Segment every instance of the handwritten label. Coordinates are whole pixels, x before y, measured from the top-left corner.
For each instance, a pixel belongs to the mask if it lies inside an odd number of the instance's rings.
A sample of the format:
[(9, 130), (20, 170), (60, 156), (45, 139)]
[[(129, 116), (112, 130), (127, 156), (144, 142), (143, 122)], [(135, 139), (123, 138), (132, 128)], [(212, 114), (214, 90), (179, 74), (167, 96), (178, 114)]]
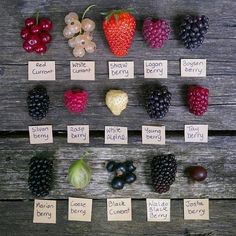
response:
[(134, 78), (134, 62), (128, 61), (130, 62), (124, 62), (118, 61), (116, 62), (109, 62), (109, 79), (130, 79)]
[(184, 219), (187, 220), (209, 220), (209, 199), (184, 199)]
[(145, 60), (144, 63), (144, 78), (167, 78), (167, 60)]
[(71, 61), (70, 64), (71, 76), (71, 80), (95, 80), (95, 62), (93, 61)]
[(53, 139), (52, 126), (50, 125), (46, 125), (44, 126), (29, 126), (29, 130), (30, 144), (40, 144), (53, 143)]
[(50, 200), (41, 200), (35, 199), (34, 204), (34, 210), (33, 223), (43, 223), (56, 224), (56, 201)]
[(207, 143), (208, 141), (208, 125), (185, 125), (185, 142), (198, 142)]
[(181, 59), (181, 76), (184, 77), (206, 77), (206, 59)]
[(132, 221), (132, 213), (131, 202), (131, 198), (122, 198), (118, 199), (107, 199), (107, 213), (108, 221)]
[(109, 126), (105, 126), (105, 144), (128, 144), (128, 131), (127, 127)]
[(45, 81), (55, 80), (56, 79), (55, 66), (55, 61), (29, 61), (28, 64), (28, 80)]
[(71, 126), (67, 126), (67, 142), (70, 143), (89, 143), (89, 125), (75, 125)]
[(92, 199), (79, 198), (75, 198), (69, 197), (69, 200), (68, 205), (69, 203), (68, 210), (68, 220), (71, 221), (78, 221), (91, 222), (92, 210)]
[(165, 145), (165, 126), (142, 126), (142, 143), (145, 144), (154, 144)]
[(170, 199), (146, 199), (147, 209), (147, 221), (156, 222), (170, 222)]

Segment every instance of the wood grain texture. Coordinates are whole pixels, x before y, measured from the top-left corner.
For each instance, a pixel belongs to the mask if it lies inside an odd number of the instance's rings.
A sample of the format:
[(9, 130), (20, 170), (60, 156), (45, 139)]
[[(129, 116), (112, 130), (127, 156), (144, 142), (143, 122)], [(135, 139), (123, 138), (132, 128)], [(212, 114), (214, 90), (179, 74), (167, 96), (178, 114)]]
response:
[(54, 235), (61, 235), (65, 236), (76, 235), (86, 236), (91, 235), (107, 236), (140, 235), (157, 236), (155, 235), (168, 236), (223, 236), (235, 236), (236, 232), (235, 225), (236, 221), (235, 216), (236, 201), (210, 200), (210, 221), (184, 221), (183, 216), (183, 200), (171, 200), (171, 222), (164, 223), (146, 222), (146, 204), (145, 200), (132, 200), (133, 218), (132, 222), (108, 222), (106, 212), (106, 200), (97, 200), (93, 201), (93, 208), (92, 223), (67, 221), (68, 217), (67, 213), (68, 207), (68, 201), (63, 200), (61, 201), (57, 201), (57, 224), (52, 225), (46, 224), (32, 224), (33, 208), (33, 202), (0, 202), (0, 231), (2, 236), (8, 235), (15, 236), (35, 235), (39, 236)]
[[(37, 122), (31, 120), (27, 113), (26, 100), (27, 92), (38, 82), (27, 82), (27, 62), (31, 60), (56, 60), (57, 82), (42, 83), (48, 88), (51, 101), (51, 110), (47, 118), (37, 124), (46, 124), (50, 123), (54, 125), (54, 130), (66, 130), (66, 124), (72, 124), (83, 123), (90, 124), (92, 130), (103, 130), (105, 125), (121, 125), (126, 126), (131, 130), (140, 130), (142, 124), (164, 124), (168, 130), (182, 130), (185, 123), (208, 123), (210, 130), (236, 130), (235, 108), (236, 104), (235, 67), (236, 52), (235, 41), (235, 18), (232, 10), (236, 4), (232, 1), (224, 1), (223, 8), (221, 0), (215, 1), (213, 7), (209, 0), (204, 2), (168, 1), (129, 1), (128, 5), (136, 9), (137, 13), (138, 26), (134, 42), (127, 57), (118, 60), (134, 60), (135, 64), (135, 79), (130, 81), (109, 81), (107, 63), (111, 60), (117, 60), (110, 52), (102, 32), (100, 12), (105, 9), (128, 6), (126, 1), (113, 2), (99, 1), (89, 16), (94, 17), (97, 23), (95, 38), (98, 48), (96, 53), (86, 56), (83, 60), (96, 60), (96, 82), (80, 81), (70, 81), (69, 66), (69, 60), (75, 60), (62, 34), (64, 26), (64, 16), (70, 9), (81, 11), (87, 6), (87, 2), (70, 1), (70, 5), (53, 0), (43, 1), (37, 4), (30, 1), (21, 1), (13, 0), (10, 5), (6, 0), (4, 6), (0, 11), (2, 22), (0, 32), (3, 38), (0, 43), (0, 47), (4, 48), (0, 60), (0, 66), (2, 73), (0, 72), (1, 84), (4, 89), (0, 91), (0, 109), (1, 131), (27, 131), (27, 126)], [(35, 54), (26, 54), (21, 47), (22, 41), (16, 34), (22, 26), (24, 17), (31, 15), (37, 8), (44, 14), (50, 15), (55, 24), (53, 35), (54, 40), (51, 45), (47, 54), (41, 57)], [(188, 13), (196, 13), (208, 15), (211, 21), (211, 26), (203, 46), (194, 52), (185, 49), (178, 40), (177, 31), (181, 16)], [(154, 121), (150, 120), (144, 108), (144, 88), (149, 84), (155, 83), (167, 85), (173, 95), (172, 106), (168, 115), (162, 120)], [(168, 18), (173, 28), (170, 39), (161, 50), (154, 50), (147, 47), (143, 41), (141, 33), (142, 18), (151, 15)], [(209, 112), (202, 117), (196, 117), (189, 113), (186, 104), (186, 90), (188, 84), (198, 84), (208, 87), (210, 91)], [(69, 114), (63, 106), (63, 91), (77, 87), (87, 89), (90, 95), (88, 110), (80, 117)], [(208, 62), (207, 69), (208, 77), (203, 79), (185, 79), (180, 77), (179, 62), (180, 58), (206, 58)], [(129, 107), (120, 117), (114, 117), (108, 110), (104, 102), (105, 92), (112, 88), (119, 88), (125, 90), (129, 95)], [(169, 59), (169, 79), (155, 80), (143, 80), (143, 61), (148, 59)], [(18, 14), (13, 13), (14, 6), (17, 10)]]
[[(179, 137), (171, 138), (167, 137), (167, 144), (164, 146), (140, 145), (140, 136), (133, 136), (129, 139), (130, 144), (126, 146), (118, 145), (104, 145), (104, 139), (92, 137), (90, 146), (86, 145), (82, 145), (66, 144), (66, 139), (63, 137), (54, 139), (54, 145), (28, 145), (28, 139), (23, 138), (13, 139), (0, 139), (0, 149), (0, 177), (1, 199), (25, 199), (32, 198), (28, 190), (27, 184), (28, 174), (28, 164), (30, 159), (36, 152), (46, 150), (54, 153), (55, 181), (55, 186), (48, 198), (63, 199), (73, 195), (98, 199), (104, 199), (108, 197), (120, 197), (124, 196), (136, 198), (158, 197), (183, 198), (208, 197), (213, 199), (224, 198), (236, 198), (236, 161), (234, 157), (236, 149), (235, 146), (236, 137), (210, 137), (208, 144), (200, 144), (183, 143), (183, 138)], [(174, 153), (178, 162), (178, 173), (175, 182), (168, 193), (162, 195), (154, 193), (151, 186), (150, 173), (150, 162), (153, 156), (160, 154)], [(134, 184), (128, 185), (121, 191), (116, 191), (111, 188), (109, 184), (113, 175), (107, 172), (105, 168), (105, 163), (110, 160), (122, 161), (127, 160), (133, 160), (137, 168), (136, 173), (138, 178)], [(71, 163), (79, 158), (80, 154), (89, 149), (93, 154), (88, 158), (88, 162), (93, 170), (92, 180), (90, 185), (83, 190), (77, 190), (69, 185), (67, 178), (68, 169)], [(208, 168), (208, 178), (203, 183), (193, 183), (185, 176), (184, 171), (188, 166), (198, 164)]]

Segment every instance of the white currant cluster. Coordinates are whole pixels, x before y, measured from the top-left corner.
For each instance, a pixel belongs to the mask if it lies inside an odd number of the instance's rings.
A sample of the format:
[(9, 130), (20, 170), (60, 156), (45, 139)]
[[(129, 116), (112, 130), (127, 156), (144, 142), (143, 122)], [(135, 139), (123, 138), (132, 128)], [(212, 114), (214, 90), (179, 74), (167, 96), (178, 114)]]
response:
[(96, 44), (91, 40), (93, 39), (92, 34), (95, 28), (95, 22), (88, 18), (82, 18), (81, 23), (79, 20), (78, 14), (74, 12), (70, 12), (69, 14), (65, 16), (65, 23), (68, 25), (64, 28), (63, 33), (64, 37), (68, 39), (68, 44), (72, 49), (73, 47), (73, 55), (76, 57), (83, 57), (85, 54), (85, 52), (90, 53), (94, 53), (94, 52), (96, 48)]

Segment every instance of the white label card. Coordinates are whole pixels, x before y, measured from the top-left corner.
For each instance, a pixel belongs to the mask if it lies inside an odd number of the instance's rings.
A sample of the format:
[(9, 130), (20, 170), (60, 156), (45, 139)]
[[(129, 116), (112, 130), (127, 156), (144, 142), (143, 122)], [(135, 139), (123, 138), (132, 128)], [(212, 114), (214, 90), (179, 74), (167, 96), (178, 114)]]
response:
[(43, 81), (49, 81), (54, 80), (56, 79), (55, 66), (55, 61), (29, 61), (28, 64), (28, 80)]
[(168, 71), (167, 66), (167, 60), (145, 60), (144, 63), (144, 78), (167, 78)]
[(128, 62), (122, 61), (118, 61), (114, 62), (109, 62), (109, 79), (133, 79), (134, 77), (134, 62), (132, 61), (126, 61)]
[(69, 203), (68, 210), (68, 220), (71, 221), (78, 221), (91, 222), (92, 212), (92, 199), (79, 198), (75, 198), (69, 197), (69, 200), (68, 205)]
[(30, 144), (40, 144), (53, 143), (53, 137), (52, 126), (50, 125), (46, 125), (44, 126), (29, 126), (29, 130)]
[(198, 142), (207, 143), (208, 141), (208, 125), (185, 125), (185, 142)]
[(89, 143), (89, 125), (73, 125), (71, 126), (67, 126), (67, 142), (70, 143)]
[(52, 200), (41, 200), (35, 199), (34, 204), (34, 210), (33, 223), (43, 223), (56, 224), (56, 201)]
[(95, 62), (93, 61), (72, 61), (70, 62), (71, 80), (95, 80)]
[(206, 77), (206, 59), (181, 59), (181, 77)]
[(170, 199), (146, 199), (147, 209), (147, 221), (156, 222), (170, 222)]
[(209, 199), (184, 199), (184, 219), (187, 220), (209, 220)]
[(154, 144), (165, 145), (165, 126), (142, 126), (142, 144)]
[(107, 199), (107, 213), (108, 221), (132, 221), (132, 211), (131, 202), (131, 198), (120, 198), (116, 199)]
[(105, 126), (105, 144), (128, 144), (128, 131), (127, 127), (109, 126)]

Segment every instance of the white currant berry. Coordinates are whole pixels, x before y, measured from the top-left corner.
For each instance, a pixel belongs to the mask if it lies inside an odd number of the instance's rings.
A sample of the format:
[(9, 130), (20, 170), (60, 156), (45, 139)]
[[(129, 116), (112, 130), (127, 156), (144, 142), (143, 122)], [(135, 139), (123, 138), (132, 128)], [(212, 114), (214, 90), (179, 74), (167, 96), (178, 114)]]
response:
[(80, 46), (84, 48), (92, 41), (88, 40), (86, 35), (78, 35), (75, 40), (76, 44), (76, 45)]
[(70, 39), (69, 38), (68, 43), (69, 47), (74, 48), (76, 45), (75, 41), (75, 37), (74, 37)]
[(76, 57), (83, 57), (85, 55), (85, 51), (83, 47), (77, 45), (73, 50), (73, 55)]
[(71, 32), (73, 32), (75, 34), (80, 32), (81, 30), (81, 23), (77, 20), (72, 20), (68, 25), (67, 27), (69, 28)]
[(78, 20), (78, 16), (77, 13), (73, 12), (70, 12), (70, 13), (66, 15), (64, 19), (66, 24), (68, 24), (73, 20)]
[(87, 39), (91, 41), (92, 39), (93, 41), (93, 37), (91, 32), (84, 32), (84, 34), (82, 35), (86, 36)]
[(95, 28), (95, 22), (88, 18), (84, 18), (86, 19), (83, 19), (81, 23), (82, 27), (83, 30), (87, 32), (92, 32)]
[(63, 31), (63, 33), (64, 37), (68, 39), (73, 37), (74, 36), (74, 32), (73, 34), (68, 27), (65, 27)]
[(88, 45), (86, 45), (85, 49), (87, 53), (94, 53), (96, 49), (96, 44), (95, 43), (91, 41)]

